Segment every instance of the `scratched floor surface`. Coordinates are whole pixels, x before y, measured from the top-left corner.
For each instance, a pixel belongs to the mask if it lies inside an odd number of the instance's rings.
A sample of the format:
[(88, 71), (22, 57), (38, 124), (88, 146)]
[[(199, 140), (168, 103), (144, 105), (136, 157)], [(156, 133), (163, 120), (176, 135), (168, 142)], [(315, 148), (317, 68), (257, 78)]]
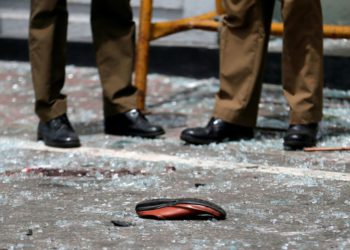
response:
[[(350, 153), (346, 151), (315, 153), (282, 151), (282, 138), (288, 123), (288, 109), (280, 86), (264, 85), (255, 140), (250, 141), (234, 142), (217, 145), (199, 146), (184, 145), (178, 138), (181, 130), (188, 126), (203, 126), (209, 119), (218, 85), (218, 79), (194, 79), (155, 75), (149, 77), (149, 94), (147, 100), (149, 119), (165, 127), (168, 133), (161, 138), (152, 140), (103, 135), (101, 93), (97, 71), (93, 68), (67, 67), (67, 82), (64, 91), (69, 97), (69, 116), (81, 139), (83, 145), (80, 149), (65, 150), (46, 147), (36, 140), (37, 119), (33, 113), (33, 96), (29, 64), (1, 61), (0, 66), (0, 190), (0, 249), (350, 249)], [(171, 198), (182, 197), (202, 198), (217, 203), (225, 209), (228, 215), (225, 221), (159, 221), (139, 219), (134, 210), (136, 204), (146, 199), (163, 197)], [(319, 146), (328, 147), (350, 146), (350, 92), (326, 89), (324, 98), (325, 106)], [(116, 227), (111, 221), (117, 221), (127, 227)]]

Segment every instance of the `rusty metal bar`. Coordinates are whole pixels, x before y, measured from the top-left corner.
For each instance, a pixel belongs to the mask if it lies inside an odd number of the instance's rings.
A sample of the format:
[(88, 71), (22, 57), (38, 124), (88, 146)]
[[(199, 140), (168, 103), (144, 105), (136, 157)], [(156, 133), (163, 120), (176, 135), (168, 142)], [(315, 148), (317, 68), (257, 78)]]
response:
[[(332, 25), (324, 25), (323, 28), (324, 37), (326, 38), (339, 39), (350, 39), (350, 26)], [(283, 24), (281, 23), (273, 23), (271, 27), (271, 34), (277, 36), (282, 36), (283, 34)]]
[(137, 100), (137, 107), (141, 110), (145, 110), (145, 100), (147, 88), (147, 78), (149, 63), (149, 50), (151, 38), (151, 28), (152, 18), (153, 4), (153, 0), (141, 0), (140, 19), (139, 33), (138, 37), (136, 57), (135, 66), (135, 85), (138, 89)]
[(214, 31), (218, 29), (219, 23), (213, 19), (217, 16), (216, 12), (210, 12), (197, 16), (180, 19), (173, 21), (169, 21), (154, 23), (151, 26), (151, 40), (155, 40), (168, 35), (188, 30), (195, 29), (199, 29), (211, 31)]
[[(171, 21), (154, 23), (151, 26), (152, 33), (151, 34), (151, 40), (155, 40), (168, 35), (184, 31), (193, 29), (197, 29), (209, 31), (217, 31), (221, 23), (213, 19), (216, 17), (214, 12), (210, 12), (203, 15), (190, 18), (179, 19), (175, 21)], [(325, 38), (340, 39), (350, 39), (350, 26), (324, 25), (323, 30)], [(282, 23), (273, 23), (271, 26), (271, 35), (278, 36), (282, 36), (284, 31)], [(209, 17), (206, 19), (203, 17)]]
[(309, 148), (304, 148), (304, 151), (307, 152), (326, 152), (343, 151), (350, 151), (350, 147), (313, 147)]
[(216, 12), (219, 16), (220, 15), (224, 14), (224, 9), (222, 4), (222, 0), (216, 0)]

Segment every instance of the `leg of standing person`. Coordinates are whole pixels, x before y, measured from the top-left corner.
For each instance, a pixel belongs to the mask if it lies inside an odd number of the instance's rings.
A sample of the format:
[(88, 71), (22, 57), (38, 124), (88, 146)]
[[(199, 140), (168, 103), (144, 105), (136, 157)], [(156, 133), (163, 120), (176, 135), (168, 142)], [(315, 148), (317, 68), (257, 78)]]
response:
[(71, 125), (66, 115), (67, 104), (66, 101), (66, 96), (61, 93), (65, 79), (65, 64), (66, 42), (68, 13), (67, 11), (66, 0), (52, 0), (48, 1), (36, 0), (31, 0), (31, 10), (29, 34), (29, 48), (33, 82), (35, 94), (35, 110), (40, 120), (38, 128), (38, 140), (44, 140), (46, 145), (58, 147), (76, 147), (80, 146), (79, 139)]
[(283, 79), (284, 93), (289, 104), (290, 108), (290, 125), (284, 140), (284, 145), (286, 149), (299, 149), (316, 145), (317, 135), (317, 127), (322, 118), (323, 82), (323, 45), (322, 12), (321, 4), (320, 0), (284, 0), (282, 4), (282, 15), (285, 23), (283, 54)]
[(224, 19), (221, 31), (220, 48), (220, 89), (216, 96), (216, 102), (213, 117), (205, 127), (192, 128), (184, 130), (181, 135), (181, 139), (189, 143), (198, 144), (205, 144), (230, 140), (249, 139), (253, 137), (253, 128), (256, 124), (258, 108), (262, 82), (262, 72), (266, 54), (272, 16), (274, 4), (274, 0), (244, 0), (240, 1), (230, 0), (223, 1), (227, 14)]
[(132, 84), (132, 76), (134, 64), (135, 44), (135, 25), (130, 4), (130, 0), (92, 0), (91, 15), (91, 23), (96, 54), (96, 58), (103, 89), (103, 93), (105, 124), (105, 131), (107, 134), (120, 135), (128, 135), (146, 137), (155, 137), (164, 134), (164, 130), (159, 126), (151, 124), (140, 111), (136, 110), (136, 98), (137, 90)]

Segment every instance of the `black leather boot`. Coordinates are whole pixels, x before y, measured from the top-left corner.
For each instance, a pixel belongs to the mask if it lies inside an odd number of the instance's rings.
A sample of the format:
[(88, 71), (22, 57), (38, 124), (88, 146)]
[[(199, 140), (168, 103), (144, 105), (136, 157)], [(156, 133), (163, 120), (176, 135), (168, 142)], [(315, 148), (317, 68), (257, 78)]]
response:
[(81, 145), (78, 136), (75, 132), (71, 124), (70, 123), (66, 114), (65, 114), (46, 122), (39, 121), (38, 132), (38, 140), (44, 140), (45, 145), (54, 147), (65, 148), (69, 148), (78, 147)]
[(164, 129), (160, 126), (155, 125), (151, 124), (143, 114), (139, 111), (133, 108), (132, 110), (105, 118), (105, 133), (107, 134), (116, 135), (135, 136), (147, 138), (153, 138), (161, 135), (165, 133)]
[(288, 129), (284, 138), (284, 146), (285, 150), (301, 150), (306, 147), (312, 147), (316, 145), (317, 139), (318, 125), (317, 123), (314, 123), (310, 124), (304, 124), (290, 125)]
[(253, 128), (241, 126), (229, 123), (217, 118), (212, 118), (209, 122), (206, 127), (189, 128), (182, 131), (180, 138), (186, 142), (192, 144), (203, 144), (218, 143), (226, 141), (237, 141), (243, 139), (251, 139), (254, 137), (254, 133)]

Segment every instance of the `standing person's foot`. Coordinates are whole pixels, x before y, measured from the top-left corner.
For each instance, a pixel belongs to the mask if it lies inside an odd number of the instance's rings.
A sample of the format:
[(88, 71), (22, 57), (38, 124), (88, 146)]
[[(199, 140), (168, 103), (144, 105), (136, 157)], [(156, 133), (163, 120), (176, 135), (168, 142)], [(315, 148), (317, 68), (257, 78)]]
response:
[(115, 135), (134, 136), (148, 138), (154, 138), (161, 135), (165, 133), (164, 129), (160, 126), (156, 125), (150, 123), (147, 119), (141, 112), (136, 109), (133, 109), (129, 111), (111, 116), (105, 118), (105, 133), (108, 134)]
[(40, 121), (38, 127), (38, 140), (44, 140), (45, 145), (55, 147), (64, 148), (68, 148), (79, 147), (81, 146), (79, 138), (69, 121), (67, 116), (68, 115), (64, 114), (60, 116), (49, 121), (45, 122)]
[(287, 150), (301, 150), (306, 147), (312, 147), (316, 145), (317, 139), (318, 125), (317, 123), (314, 123), (310, 124), (304, 124), (290, 125), (288, 129), (284, 138), (284, 149)]
[(203, 144), (218, 143), (226, 141), (231, 141), (246, 140), (254, 138), (254, 133), (253, 128), (232, 124), (216, 118), (211, 118), (208, 124), (204, 127), (189, 128), (182, 131), (180, 138), (184, 141), (191, 144)]

